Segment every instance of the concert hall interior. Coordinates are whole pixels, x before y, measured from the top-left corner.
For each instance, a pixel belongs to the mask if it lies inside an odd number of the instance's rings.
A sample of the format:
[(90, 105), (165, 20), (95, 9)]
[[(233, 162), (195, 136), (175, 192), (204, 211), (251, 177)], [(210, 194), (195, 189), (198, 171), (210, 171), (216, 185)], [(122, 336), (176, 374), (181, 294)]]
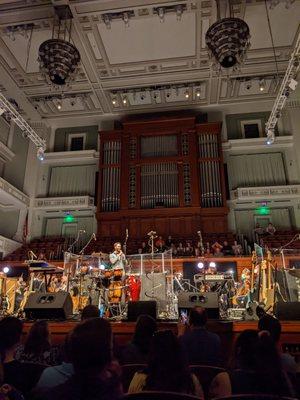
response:
[(300, 0), (0, 0), (0, 399), (26, 399), (134, 399), (209, 399), (240, 395), (253, 400), (261, 395), (300, 396), (300, 84)]

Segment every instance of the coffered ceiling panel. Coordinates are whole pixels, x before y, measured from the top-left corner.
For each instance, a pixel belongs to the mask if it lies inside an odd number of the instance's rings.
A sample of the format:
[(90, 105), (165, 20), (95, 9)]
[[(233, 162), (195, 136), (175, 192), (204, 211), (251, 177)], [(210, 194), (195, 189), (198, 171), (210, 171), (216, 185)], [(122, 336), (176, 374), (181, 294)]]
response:
[(98, 25), (98, 29), (103, 41), (110, 64), (117, 64), (177, 58), (195, 56), (195, 50), (196, 34), (195, 30), (196, 20), (194, 13), (185, 13), (178, 22), (175, 14), (166, 15), (162, 24), (156, 14), (149, 18), (134, 19), (130, 22), (130, 26), (127, 28), (122, 20), (113, 21), (111, 29), (107, 29), (104, 23)]

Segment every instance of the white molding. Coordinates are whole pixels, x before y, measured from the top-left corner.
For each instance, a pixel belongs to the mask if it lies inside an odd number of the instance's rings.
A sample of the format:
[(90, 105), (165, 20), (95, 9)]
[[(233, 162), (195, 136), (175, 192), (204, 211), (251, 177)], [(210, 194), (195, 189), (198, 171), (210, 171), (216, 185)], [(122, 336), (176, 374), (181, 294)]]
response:
[(4, 143), (0, 141), (0, 159), (4, 161), (4, 162), (8, 162), (12, 161), (12, 160), (15, 155), (15, 153), (10, 150)]
[(70, 164), (86, 162), (91, 162), (96, 163), (99, 158), (99, 153), (95, 150), (83, 150), (81, 151), (75, 151), (53, 152), (46, 152), (44, 161), (41, 163), (50, 165), (65, 164)]
[(262, 127), (261, 119), (256, 119), (254, 120), (244, 120), (240, 121), (242, 133), (243, 138), (245, 138), (245, 125), (254, 124), (258, 125), (259, 137), (261, 137), (263, 136)]
[(222, 148), (223, 152), (233, 153), (235, 152), (255, 150), (266, 150), (283, 148), (292, 147), (293, 145), (293, 135), (289, 135), (285, 136), (276, 136), (275, 141), (271, 146), (266, 144), (266, 137), (261, 138), (247, 139), (232, 139), (222, 143)]
[(0, 235), (0, 252), (3, 252), (3, 257), (4, 257), (9, 254), (16, 250), (18, 248), (22, 246), (22, 243), (16, 241), (5, 237)]
[(73, 196), (75, 197), (70, 197), (38, 198), (33, 200), (33, 208), (43, 210), (67, 210), (76, 208), (77, 210), (83, 209), (87, 209), (94, 210), (95, 208), (94, 202), (94, 198), (90, 196)]
[(0, 194), (1, 196), (1, 191), (3, 191), (5, 195), (9, 195), (10, 196), (13, 203), (13, 204), (17, 203), (14, 201), (17, 200), (18, 206), (27, 207), (29, 206), (30, 200), (28, 196), (23, 193), (23, 192), (16, 188), (11, 184), (4, 179), (0, 177)]
[(280, 200), (300, 198), (300, 185), (282, 185), (280, 186), (256, 187), (241, 188), (237, 188), (236, 190), (231, 191), (231, 199), (234, 201), (245, 201), (250, 200), (248, 201), (259, 200), (276, 200), (276, 199)]
[(83, 137), (83, 150), (80, 151), (84, 151), (85, 149), (86, 143), (86, 139), (87, 133), (85, 132), (81, 132), (83, 133), (69, 133), (68, 136), (68, 141), (67, 145), (68, 151), (71, 151), (71, 147), (72, 139), (74, 138), (78, 138)]

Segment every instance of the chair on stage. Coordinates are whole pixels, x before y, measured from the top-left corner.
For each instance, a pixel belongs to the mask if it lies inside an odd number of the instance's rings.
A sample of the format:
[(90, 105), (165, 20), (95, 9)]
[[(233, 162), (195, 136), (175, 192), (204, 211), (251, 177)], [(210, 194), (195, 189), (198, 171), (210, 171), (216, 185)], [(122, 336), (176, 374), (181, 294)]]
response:
[(126, 364), (122, 365), (122, 379), (123, 389), (124, 393), (127, 393), (130, 384), (135, 373), (143, 370), (147, 367), (146, 366), (145, 364)]
[(190, 370), (198, 379), (202, 387), (205, 398), (208, 398), (209, 393), (209, 389), (212, 381), (215, 377), (217, 375), (220, 373), (225, 372), (225, 369), (218, 367), (211, 366), (205, 365), (190, 365)]
[(288, 397), (277, 395), (257, 394), (242, 394), (238, 395), (234, 395), (223, 397), (218, 397), (218, 400), (297, 400), (296, 398)]
[(152, 391), (141, 391), (143, 392), (128, 394), (124, 395), (123, 399), (134, 400), (195, 400), (200, 398), (192, 395), (172, 392)]

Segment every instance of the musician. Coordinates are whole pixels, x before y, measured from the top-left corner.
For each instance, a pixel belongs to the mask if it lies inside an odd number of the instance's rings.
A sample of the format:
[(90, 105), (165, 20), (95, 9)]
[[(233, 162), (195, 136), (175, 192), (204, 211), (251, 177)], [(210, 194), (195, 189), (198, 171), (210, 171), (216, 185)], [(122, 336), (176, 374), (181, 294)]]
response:
[(126, 257), (122, 250), (122, 246), (120, 242), (116, 242), (114, 245), (114, 250), (111, 254), (110, 252), (109, 259), (113, 270), (122, 270), (124, 275), (125, 273)]

